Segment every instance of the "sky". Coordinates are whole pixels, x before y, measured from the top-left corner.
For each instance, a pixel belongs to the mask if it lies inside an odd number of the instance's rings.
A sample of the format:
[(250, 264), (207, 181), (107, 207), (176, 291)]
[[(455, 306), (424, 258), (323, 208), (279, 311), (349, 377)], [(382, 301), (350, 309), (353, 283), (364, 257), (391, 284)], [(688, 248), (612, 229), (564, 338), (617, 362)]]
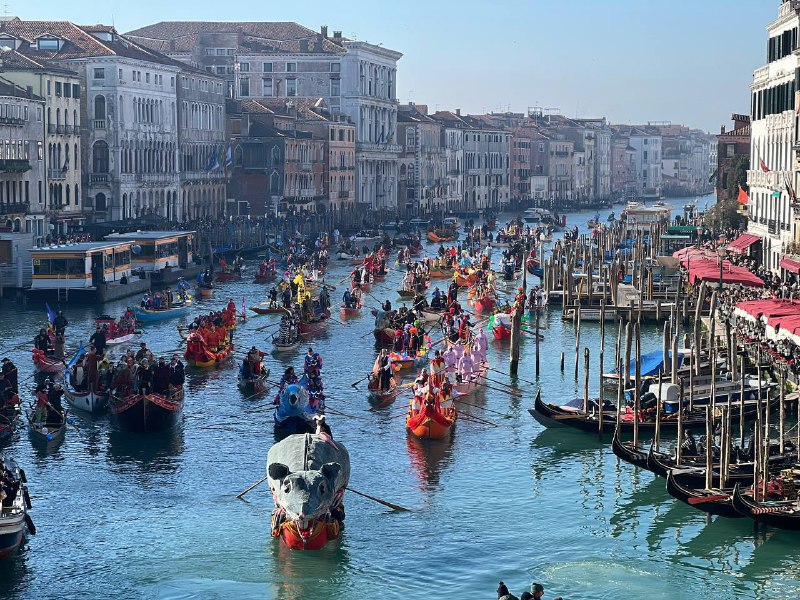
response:
[(21, 2), (9, 0), (4, 4), (5, 14), (33, 20), (67, 19), (80, 24), (114, 24), (120, 33), (163, 20), (232, 20), (295, 21), (314, 30), (326, 24), (330, 33), (340, 29), (345, 36), (382, 45), (405, 54), (398, 64), (398, 100), (428, 105), (431, 110), (456, 109), (469, 113), (512, 110), (519, 113), (536, 106), (569, 116), (606, 117), (614, 123), (644, 123), (648, 121), (671, 121), (717, 133), (721, 125), (729, 126), (732, 112), (749, 112), (749, 86), (753, 70), (765, 63), (766, 25), (777, 18), (779, 1), (725, 0), (477, 0), (407, 0), (400, 2), (381, 0), (296, 1), (240, 0), (230, 3), (201, 0), (140, 0), (119, 3), (98, 0)]

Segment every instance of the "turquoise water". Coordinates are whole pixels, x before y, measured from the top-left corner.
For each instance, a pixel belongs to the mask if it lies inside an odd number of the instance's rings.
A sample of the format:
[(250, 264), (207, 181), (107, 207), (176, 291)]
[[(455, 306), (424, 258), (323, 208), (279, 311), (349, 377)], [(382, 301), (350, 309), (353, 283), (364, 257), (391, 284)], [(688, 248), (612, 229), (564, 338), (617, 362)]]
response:
[[(615, 459), (608, 444), (580, 432), (545, 430), (526, 413), (536, 388), (519, 380), (520, 399), (489, 389), (468, 400), (495, 413), (464, 405), (463, 410), (500, 426), (492, 427), (460, 419), (450, 442), (423, 444), (405, 436), (402, 400), (384, 411), (370, 412), (364, 389), (349, 385), (366, 374), (374, 359), (369, 315), (341, 325), (334, 323), (312, 346), (326, 358), (323, 374), (331, 408), (347, 414), (329, 416), (335, 437), (347, 445), (352, 459), (351, 487), (414, 510), (398, 514), (362, 498), (347, 494), (347, 523), (341, 540), (318, 552), (301, 553), (284, 548), (269, 536), (270, 494), (264, 485), (237, 501), (234, 496), (264, 475), (266, 453), (273, 440), (271, 398), (245, 399), (236, 389), (233, 365), (214, 371), (189, 371), (185, 416), (180, 430), (165, 436), (129, 436), (111, 431), (107, 417), (76, 416), (63, 444), (50, 454), (39, 453), (22, 429), (12, 440), (10, 450), (27, 471), (34, 507), (31, 513), (39, 531), (14, 558), (0, 562), (0, 598), (273, 598), (400, 599), (429, 597), (492, 598), (500, 578), (518, 595), (534, 580), (546, 585), (546, 597), (585, 598), (797, 598), (800, 594), (800, 537), (784, 531), (755, 532), (751, 521), (714, 519), (670, 499), (662, 481)], [(556, 310), (547, 317), (542, 353), (542, 390), (546, 401), (565, 401), (582, 393), (583, 375), (573, 380), (575, 334)], [(25, 378), (33, 371), (28, 349), (7, 350), (31, 337), (44, 317), (44, 307), (0, 304), (1, 355), (11, 355)], [(156, 352), (171, 352), (179, 346), (174, 321), (147, 326), (145, 339)], [(70, 344), (89, 336), (96, 307), (68, 305)], [(268, 347), (268, 331), (254, 331), (275, 318), (258, 316), (236, 329), (237, 345)], [(584, 324), (581, 344), (592, 349), (591, 391), (597, 392), (598, 325)], [(260, 299), (258, 286), (243, 282), (223, 286), (227, 295), (252, 304)], [(525, 339), (520, 377), (533, 382), (533, 343)], [(508, 348), (490, 343), (493, 367), (507, 371)], [(660, 348), (660, 330), (656, 326), (643, 332), (643, 351)], [(371, 292), (379, 299), (395, 297), (399, 275), (393, 272), (383, 290)], [(302, 354), (268, 362), (273, 374), (301, 362)], [(607, 331), (606, 367), (613, 357), (616, 329)], [(228, 297), (219, 296), (193, 310), (221, 307)], [(338, 265), (327, 277), (332, 284), (341, 280), (347, 269)], [(105, 310), (118, 316), (125, 303), (114, 303)], [(559, 372), (558, 357), (566, 352), (566, 373)], [(582, 224), (594, 213), (568, 217)], [(493, 372), (492, 379), (510, 380)]]

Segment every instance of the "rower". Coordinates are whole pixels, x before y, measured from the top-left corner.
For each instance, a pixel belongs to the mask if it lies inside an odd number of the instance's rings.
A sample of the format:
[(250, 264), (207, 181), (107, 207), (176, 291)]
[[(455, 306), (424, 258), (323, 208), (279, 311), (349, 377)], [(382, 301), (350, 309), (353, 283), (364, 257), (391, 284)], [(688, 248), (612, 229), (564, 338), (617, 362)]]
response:
[(352, 294), (351, 294), (349, 289), (345, 289), (343, 296), (343, 303), (345, 307), (346, 308), (354, 308)]
[(323, 359), (318, 353), (314, 352), (312, 347), (309, 347), (304, 362), (304, 373), (309, 376), (310, 376), (321, 371)]
[(63, 333), (65, 329), (68, 324), (68, 322), (63, 313), (63, 311), (59, 310), (56, 316), (53, 321), (53, 326), (56, 332), (60, 332)]

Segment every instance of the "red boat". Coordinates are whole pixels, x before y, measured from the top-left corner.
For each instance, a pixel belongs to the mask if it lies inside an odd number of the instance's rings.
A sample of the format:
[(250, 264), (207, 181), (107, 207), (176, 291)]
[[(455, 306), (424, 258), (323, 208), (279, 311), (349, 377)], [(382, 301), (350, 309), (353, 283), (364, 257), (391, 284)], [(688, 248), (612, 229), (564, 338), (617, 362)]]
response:
[(330, 311), (326, 310), (323, 314), (309, 321), (301, 321), (299, 325), (299, 332), (302, 334), (308, 334), (319, 333), (325, 330), (328, 324), (327, 320), (331, 315)]
[(510, 340), (511, 336), (511, 328), (507, 324), (500, 322), (495, 322), (492, 328), (493, 337), (497, 340)]
[(47, 356), (45, 352), (38, 349), (32, 349), (32, 359), (36, 370), (51, 373), (58, 373), (65, 369), (66, 365), (64, 360), (57, 360), (50, 356)]
[(446, 411), (436, 408), (435, 406), (426, 404), (420, 410), (416, 411), (410, 410), (406, 419), (406, 427), (412, 434), (421, 439), (442, 439), (450, 433), (457, 417), (457, 413), (454, 407)]
[(154, 394), (142, 395), (134, 393), (121, 398), (112, 396), (109, 403), (110, 412), (113, 420), (119, 429), (139, 433), (148, 433), (167, 430), (173, 427), (177, 424), (183, 405), (184, 393), (182, 388), (171, 389), (171, 395)]
[(384, 328), (380, 329), (374, 329), (374, 336), (378, 344), (382, 346), (390, 346), (394, 343), (395, 333), (394, 329), (390, 328)]
[(360, 302), (356, 307), (347, 307), (344, 305), (341, 306), (340, 311), (340, 315), (342, 319), (359, 316), (361, 308)]
[(269, 283), (274, 281), (276, 276), (275, 271), (270, 271), (263, 275), (256, 275), (254, 279), (254, 283)]
[(308, 521), (307, 525), (304, 529), (298, 521), (285, 521), (276, 528), (272, 527), (272, 536), (279, 537), (287, 547), (297, 550), (318, 550), (323, 548), (327, 542), (337, 539), (341, 532), (341, 527), (338, 521), (334, 519), (330, 521), (323, 519), (313, 519)]
[(242, 279), (241, 273), (233, 271), (221, 271), (215, 274), (216, 281), (221, 282), (237, 281)]
[(390, 385), (388, 389), (384, 391), (379, 391), (379, 378), (372, 373), (368, 385), (368, 389), (370, 393), (369, 398), (370, 404), (375, 408), (384, 408), (390, 405), (396, 398), (401, 391), (396, 388), (398, 387), (394, 377), (390, 377)]
[(477, 311), (490, 311), (494, 309), (496, 305), (496, 299), (493, 297), (488, 295), (482, 297), (475, 300), (475, 307)]

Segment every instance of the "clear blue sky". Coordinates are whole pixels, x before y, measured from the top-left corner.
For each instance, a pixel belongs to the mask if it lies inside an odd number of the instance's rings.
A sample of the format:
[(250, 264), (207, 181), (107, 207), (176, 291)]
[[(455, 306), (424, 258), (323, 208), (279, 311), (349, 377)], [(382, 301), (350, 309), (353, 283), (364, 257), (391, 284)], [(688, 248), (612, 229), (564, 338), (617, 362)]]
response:
[(300, 1), (240, 0), (229, 2), (194, 0), (139, 0), (124, 2), (85, 0), (70, 3), (42, 0), (35, 3), (7, 2), (7, 13), (26, 19), (67, 19), (82, 24), (113, 23), (121, 33), (159, 20), (242, 20), (295, 21), (315, 30), (324, 23), (334, 30), (403, 52), (398, 77), (400, 100), (428, 104), (432, 109), (459, 108), (469, 112), (504, 110), (524, 111), (529, 105), (559, 109), (568, 116), (606, 116), (615, 122), (673, 121), (717, 132), (720, 125), (728, 125), (731, 112), (749, 112), (748, 86), (753, 70), (765, 62), (766, 25), (777, 17), (779, 1), (725, 0), (499, 0), (439, 0), (392, 2), (381, 0)]

